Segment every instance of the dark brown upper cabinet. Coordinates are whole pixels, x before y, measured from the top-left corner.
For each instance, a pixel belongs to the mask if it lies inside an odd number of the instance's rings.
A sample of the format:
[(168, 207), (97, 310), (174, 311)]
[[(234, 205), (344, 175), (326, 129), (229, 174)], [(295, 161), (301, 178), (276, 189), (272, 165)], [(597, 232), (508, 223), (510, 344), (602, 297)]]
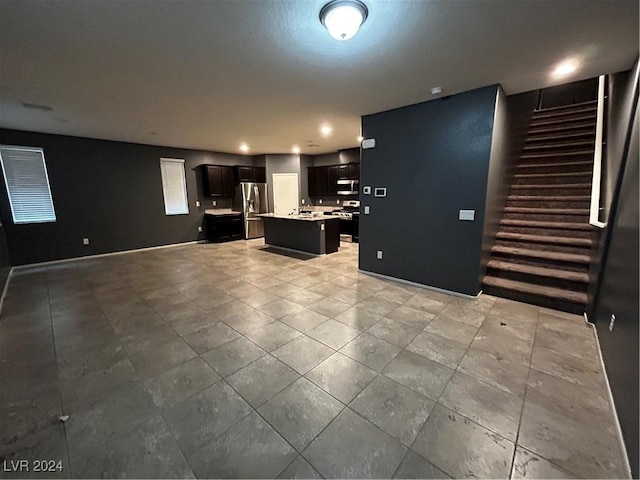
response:
[(337, 180), (338, 182), (339, 176), (340, 166), (329, 166), (328, 169), (328, 195), (337, 195), (338, 187)]
[(266, 183), (266, 167), (237, 166), (236, 169), (236, 178), (238, 183), (245, 182)]
[(204, 193), (206, 196), (217, 197), (231, 197), (234, 195), (235, 187), (233, 167), (229, 166), (205, 165), (203, 173)]
[(338, 180), (358, 180), (360, 167), (359, 163), (344, 164), (328, 166), (308, 167), (308, 193), (310, 197), (319, 196), (337, 195), (338, 189)]

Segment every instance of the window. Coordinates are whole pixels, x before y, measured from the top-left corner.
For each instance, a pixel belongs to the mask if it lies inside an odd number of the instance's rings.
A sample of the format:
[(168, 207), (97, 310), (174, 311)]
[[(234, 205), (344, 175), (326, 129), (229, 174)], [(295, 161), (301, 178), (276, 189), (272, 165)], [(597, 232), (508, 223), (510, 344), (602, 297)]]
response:
[(187, 197), (184, 164), (184, 160), (180, 159), (176, 159), (160, 158), (162, 181), (165, 209), (166, 215), (188, 214), (189, 212)]
[(19, 224), (55, 222), (56, 218), (49, 183), (43, 150), (40, 148), (9, 146), (2, 145), (0, 149), (0, 161), (8, 194), (14, 223)]

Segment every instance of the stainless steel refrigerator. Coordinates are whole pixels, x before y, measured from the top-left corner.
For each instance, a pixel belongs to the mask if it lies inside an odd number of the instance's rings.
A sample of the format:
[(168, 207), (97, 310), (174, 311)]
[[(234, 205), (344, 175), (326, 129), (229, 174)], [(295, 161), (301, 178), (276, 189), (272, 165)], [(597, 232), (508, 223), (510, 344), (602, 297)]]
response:
[(269, 212), (267, 189), (267, 184), (263, 183), (244, 182), (239, 184), (237, 188), (233, 203), (234, 210), (243, 212), (244, 230), (244, 238), (249, 239), (263, 237), (264, 235), (263, 220), (255, 215)]

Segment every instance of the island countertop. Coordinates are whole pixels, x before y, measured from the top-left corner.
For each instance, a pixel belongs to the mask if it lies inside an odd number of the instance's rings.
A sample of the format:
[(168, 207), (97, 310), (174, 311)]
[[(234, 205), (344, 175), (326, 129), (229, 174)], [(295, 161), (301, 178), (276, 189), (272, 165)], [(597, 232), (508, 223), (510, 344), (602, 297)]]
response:
[(289, 220), (309, 221), (316, 222), (325, 220), (330, 219), (339, 219), (340, 217), (336, 215), (318, 215), (314, 216), (310, 215), (299, 215), (301, 214), (293, 215), (277, 215), (273, 213), (266, 214), (259, 214), (255, 216), (266, 218), (275, 218)]

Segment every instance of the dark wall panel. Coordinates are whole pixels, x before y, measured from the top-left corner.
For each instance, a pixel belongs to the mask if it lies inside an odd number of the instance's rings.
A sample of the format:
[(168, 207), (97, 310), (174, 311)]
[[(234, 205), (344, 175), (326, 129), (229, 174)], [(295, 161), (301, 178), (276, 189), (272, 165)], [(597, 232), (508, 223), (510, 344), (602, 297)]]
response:
[(585, 102), (597, 99), (597, 90), (598, 78), (594, 78), (546, 88), (541, 91), (541, 108), (548, 108)]
[(480, 275), (480, 282), (485, 274), (485, 267), (490, 255), (490, 250), (495, 242), (495, 238), (511, 186), (514, 164), (521, 155), (527, 135), (528, 129), (537, 101), (537, 91), (507, 97), (500, 87), (497, 93), (494, 124), (492, 137), (485, 212), (482, 263)]
[[(638, 111), (637, 109), (621, 185), (618, 195), (614, 196), (614, 214), (612, 218), (606, 256), (603, 265), (600, 290), (596, 300), (595, 317), (603, 358), (606, 368), (618, 416), (625, 441), (634, 479), (639, 477), (639, 417), (638, 412), (639, 380), (639, 324), (640, 320), (639, 293), (640, 258), (639, 251), (640, 236), (639, 231), (639, 154), (638, 141), (640, 134)], [(613, 331), (609, 331), (610, 315), (615, 315), (616, 319)]]
[[(41, 147), (44, 151), (57, 218), (55, 223), (20, 225), (13, 225), (4, 182), (1, 182), (0, 213), (5, 226), (11, 261), (17, 265), (191, 241), (205, 237), (197, 231), (203, 223), (203, 213), (206, 208), (213, 208), (211, 198), (202, 196), (200, 164), (251, 165), (251, 158), (238, 155), (164, 147), (0, 129), (0, 144)], [(186, 215), (165, 216), (159, 159), (163, 157), (184, 159), (190, 213)], [(217, 199), (219, 207), (231, 206), (229, 200)], [(90, 246), (82, 245), (82, 237), (90, 238)], [(201, 200), (201, 207), (196, 207), (195, 200)]]
[[(363, 136), (377, 140), (375, 148), (362, 150), (361, 169), (361, 186), (387, 187), (387, 198), (361, 195), (361, 212), (367, 204), (371, 209), (371, 215), (360, 215), (360, 269), (470, 295), (478, 294), (487, 181), (497, 86), (492, 86), (445, 98), (363, 117)], [(472, 209), (476, 211), (475, 221), (458, 221), (459, 209)], [(376, 259), (377, 250), (383, 250), (383, 260)]]

